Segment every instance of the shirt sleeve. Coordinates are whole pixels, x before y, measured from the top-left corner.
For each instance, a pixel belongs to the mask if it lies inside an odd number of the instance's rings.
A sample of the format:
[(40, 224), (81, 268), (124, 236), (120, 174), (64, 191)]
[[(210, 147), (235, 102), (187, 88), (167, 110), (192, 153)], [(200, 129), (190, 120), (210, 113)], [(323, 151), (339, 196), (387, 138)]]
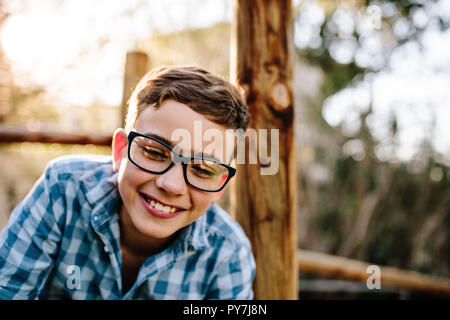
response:
[(57, 255), (61, 236), (61, 228), (64, 210), (64, 198), (54, 171), (50, 165), (26, 197), (12, 212), (8, 224), (0, 234), (0, 299), (37, 299), (44, 289), (47, 280)]
[(249, 300), (253, 299), (253, 291), (252, 286), (255, 274), (255, 263), (253, 255), (250, 248), (244, 245), (239, 251), (234, 253), (227, 259), (220, 261), (215, 268), (212, 282), (207, 294), (206, 299), (219, 300)]

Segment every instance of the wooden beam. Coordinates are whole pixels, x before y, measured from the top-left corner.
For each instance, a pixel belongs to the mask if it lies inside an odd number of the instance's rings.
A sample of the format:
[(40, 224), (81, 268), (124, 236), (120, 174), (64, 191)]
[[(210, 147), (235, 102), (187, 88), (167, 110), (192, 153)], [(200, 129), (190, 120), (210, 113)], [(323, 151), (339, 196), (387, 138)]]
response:
[(279, 133), (279, 170), (275, 175), (261, 175), (261, 169), (267, 165), (258, 160), (258, 165), (238, 165), (237, 175), (231, 186), (230, 200), (232, 214), (243, 227), (251, 242), (256, 262), (256, 275), (254, 283), (255, 299), (298, 299), (298, 270), (296, 256), (297, 247), (296, 210), (296, 175), (294, 156), (294, 102), (292, 89), (293, 73), (293, 25), (291, 0), (234, 0), (234, 16), (232, 31), (230, 78), (244, 89), (251, 116), (250, 129), (277, 129)]
[(112, 140), (112, 134), (108, 135), (84, 134), (78, 134), (44, 131), (33, 132), (17, 128), (10, 128), (0, 127), (0, 143), (25, 142), (57, 143), (64, 144), (77, 144), (84, 145), (89, 144), (107, 146), (111, 146)]
[(148, 57), (145, 53), (141, 52), (129, 52), (126, 56), (125, 70), (124, 77), (123, 90), (123, 94), (121, 108), (121, 126), (124, 127), (128, 108), (128, 103), (132, 93), (141, 78), (145, 75), (148, 70)]
[[(322, 253), (304, 250), (298, 250), (298, 267), (301, 272), (307, 272), (337, 279), (348, 279), (366, 282), (370, 274), (366, 271), (370, 264), (362, 261), (350, 259), (343, 257), (330, 255)], [(380, 266), (380, 280), (381, 286), (396, 287), (404, 289), (417, 291), (430, 292), (443, 295), (450, 296), (450, 280), (445, 278), (438, 278), (411, 271), (403, 270), (396, 268), (384, 266)]]

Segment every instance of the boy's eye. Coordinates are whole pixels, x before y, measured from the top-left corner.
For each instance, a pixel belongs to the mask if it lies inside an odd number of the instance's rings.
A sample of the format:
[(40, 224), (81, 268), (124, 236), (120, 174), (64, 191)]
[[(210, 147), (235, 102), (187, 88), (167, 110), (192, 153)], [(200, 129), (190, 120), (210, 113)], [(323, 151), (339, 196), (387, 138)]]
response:
[(211, 178), (215, 177), (215, 171), (208, 167), (204, 165), (195, 165), (195, 164), (191, 166), (197, 176), (207, 178)]
[(154, 147), (150, 147), (146, 146), (148, 147), (143, 147), (143, 152), (146, 157), (151, 159), (154, 160), (166, 160), (168, 157), (168, 153), (163, 150)]

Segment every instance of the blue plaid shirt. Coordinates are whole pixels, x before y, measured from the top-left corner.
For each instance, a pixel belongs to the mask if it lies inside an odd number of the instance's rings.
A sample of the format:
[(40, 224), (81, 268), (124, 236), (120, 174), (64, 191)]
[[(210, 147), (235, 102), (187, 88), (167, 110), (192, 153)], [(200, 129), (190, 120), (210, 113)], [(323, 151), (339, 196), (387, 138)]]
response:
[(148, 258), (140, 269), (135, 283), (128, 292), (123, 292), (121, 277), (122, 264), (118, 212), (121, 201), (117, 186), (117, 174), (112, 169), (111, 157), (103, 156), (67, 156), (51, 162), (45, 172), (27, 196), (13, 211), (8, 224), (0, 235), (0, 299), (253, 299), (252, 283), (255, 272), (255, 264), (249, 241), (240, 226), (219, 206), (212, 204), (204, 215), (180, 231), (179, 236), (165, 250)]

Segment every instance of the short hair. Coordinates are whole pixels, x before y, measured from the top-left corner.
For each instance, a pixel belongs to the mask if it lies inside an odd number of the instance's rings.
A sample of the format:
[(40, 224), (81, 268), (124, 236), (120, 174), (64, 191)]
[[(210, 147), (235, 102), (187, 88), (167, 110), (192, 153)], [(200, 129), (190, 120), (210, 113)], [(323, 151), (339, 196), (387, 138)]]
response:
[(246, 104), (240, 91), (234, 85), (218, 76), (215, 75), (208, 71), (196, 66), (164, 66), (152, 70), (145, 75), (140, 81), (136, 87), (130, 99), (127, 114), (125, 127), (128, 131), (133, 127), (137, 118), (143, 110), (149, 107), (157, 108), (165, 101), (171, 99), (181, 103), (185, 104), (193, 110), (203, 115), (208, 119), (220, 125), (224, 125), (228, 128), (246, 130), (249, 122), (249, 115)]

